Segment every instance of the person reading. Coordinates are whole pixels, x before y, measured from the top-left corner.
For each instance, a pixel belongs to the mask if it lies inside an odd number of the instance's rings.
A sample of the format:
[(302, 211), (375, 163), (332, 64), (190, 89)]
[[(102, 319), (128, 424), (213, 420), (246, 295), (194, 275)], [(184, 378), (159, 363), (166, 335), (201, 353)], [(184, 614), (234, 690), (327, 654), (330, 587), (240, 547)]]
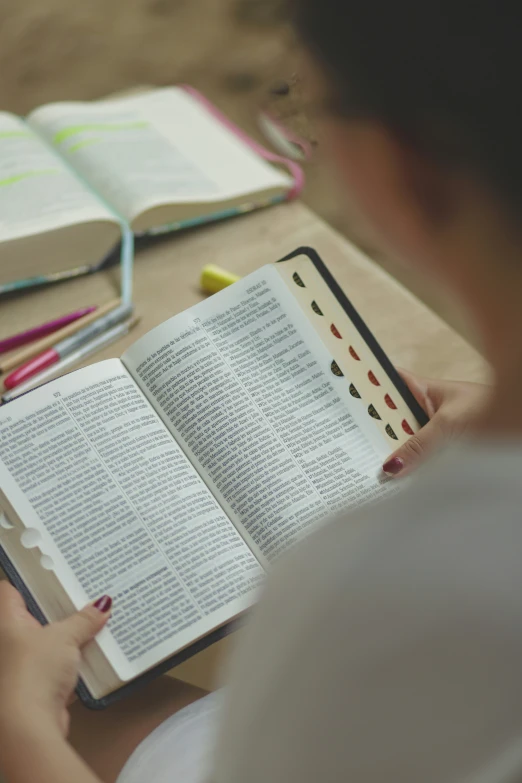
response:
[[(10, 783), (76, 781), (239, 783), (311, 783), (347, 780), (353, 783), (440, 783), (518, 780), (522, 776), (520, 682), (522, 594), (520, 496), (522, 462), (521, 339), (522, 243), (519, 224), (522, 200), (521, 121), (516, 99), (521, 58), (518, 38), (522, 11), (516, 4), (440, 0), (361, 3), (336, 0), (296, 0), (296, 24), (308, 49), (307, 77), (311, 87), (311, 106), (339, 178), (388, 251), (440, 280), (473, 317), (495, 378), (491, 389), (407, 378), (432, 420), (386, 460), (383, 468), (397, 478), (412, 472), (411, 481), (392, 496), (329, 522), (276, 564), (259, 603), (241, 633), (224, 690), (210, 696), (168, 678), (97, 715), (67, 702), (76, 682), (81, 649), (103, 629), (110, 610), (110, 595), (46, 629), (37, 626), (14, 588), (0, 584), (0, 769)], [(425, 446), (431, 453), (417, 472), (412, 467)]]

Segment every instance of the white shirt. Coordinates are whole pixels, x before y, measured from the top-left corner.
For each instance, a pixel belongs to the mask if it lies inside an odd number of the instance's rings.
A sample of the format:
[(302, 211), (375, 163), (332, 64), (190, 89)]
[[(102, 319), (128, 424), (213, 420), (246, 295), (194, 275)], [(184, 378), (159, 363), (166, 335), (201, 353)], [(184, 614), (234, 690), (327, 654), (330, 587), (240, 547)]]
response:
[(279, 564), (269, 579), (265, 596), (238, 637), (239, 647), (230, 667), (231, 678), (220, 723), (217, 751), (210, 779), (215, 783), (433, 783), (522, 781), (522, 443), (469, 442), (452, 448), (431, 461), (399, 495), (329, 524)]

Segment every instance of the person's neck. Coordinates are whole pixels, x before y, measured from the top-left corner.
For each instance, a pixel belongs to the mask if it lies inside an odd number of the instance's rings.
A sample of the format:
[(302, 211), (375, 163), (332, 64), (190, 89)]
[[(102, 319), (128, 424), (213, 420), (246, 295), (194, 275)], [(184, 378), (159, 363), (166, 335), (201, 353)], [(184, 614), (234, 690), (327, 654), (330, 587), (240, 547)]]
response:
[(478, 331), (482, 352), (493, 370), (494, 381), (491, 393), (473, 429), (478, 432), (505, 436), (522, 437), (522, 232), (519, 226), (490, 195), (474, 189), (469, 199), (471, 206), (461, 210), (461, 219), (448, 229), (445, 247), (440, 256), (444, 261), (438, 265), (442, 284), (454, 294), (468, 312)]
[(478, 434), (491, 435), (497, 435), (503, 437), (522, 438), (522, 352), (519, 339), (522, 335), (522, 323), (515, 340), (507, 344), (513, 347), (511, 354), (505, 357), (506, 361), (495, 361), (492, 355), (492, 362), (494, 366), (494, 383), (491, 393), (487, 399), (483, 410), (478, 416), (472, 429)]
[[(522, 437), (522, 253), (515, 263), (509, 265), (507, 274), (505, 265), (502, 271), (491, 266), (493, 273), (489, 279), (482, 279), (481, 284), (472, 284), (467, 286), (466, 299), (481, 333), (483, 351), (493, 370), (494, 380), (493, 388), (482, 413), (477, 419), (474, 429), (481, 434)], [(505, 259), (499, 259), (498, 267), (504, 264)]]

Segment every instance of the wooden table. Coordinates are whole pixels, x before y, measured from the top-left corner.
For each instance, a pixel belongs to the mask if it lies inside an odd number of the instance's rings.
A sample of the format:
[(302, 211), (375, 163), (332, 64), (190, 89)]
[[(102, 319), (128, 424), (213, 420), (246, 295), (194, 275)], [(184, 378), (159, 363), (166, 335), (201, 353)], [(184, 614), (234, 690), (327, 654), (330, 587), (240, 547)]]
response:
[[(100, 353), (93, 361), (119, 356), (133, 341), (156, 325), (202, 299), (198, 283), (203, 264), (212, 262), (240, 275), (245, 275), (262, 265), (275, 261), (301, 245), (313, 246), (319, 253), (394, 362), (398, 365), (425, 375), (446, 378), (480, 380), (486, 377), (487, 369), (480, 355), (436, 315), (340, 235), (299, 202), (263, 210), (224, 222), (181, 233), (138, 253), (135, 267), (135, 310), (143, 318), (131, 335)], [(0, 301), (0, 338), (84, 305), (105, 302), (118, 294), (119, 270), (113, 269), (103, 273)], [(173, 674), (205, 687), (212, 687), (218, 661), (234, 637), (223, 640), (174, 670)]]

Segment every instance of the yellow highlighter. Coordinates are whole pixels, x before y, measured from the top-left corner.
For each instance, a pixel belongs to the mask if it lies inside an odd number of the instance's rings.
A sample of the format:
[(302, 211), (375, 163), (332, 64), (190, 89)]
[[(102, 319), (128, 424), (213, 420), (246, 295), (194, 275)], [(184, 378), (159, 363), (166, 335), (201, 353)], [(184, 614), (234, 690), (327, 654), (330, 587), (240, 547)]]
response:
[(208, 294), (213, 294), (238, 281), (240, 277), (223, 269), (217, 265), (209, 264), (202, 269), (200, 281), (201, 288)]

